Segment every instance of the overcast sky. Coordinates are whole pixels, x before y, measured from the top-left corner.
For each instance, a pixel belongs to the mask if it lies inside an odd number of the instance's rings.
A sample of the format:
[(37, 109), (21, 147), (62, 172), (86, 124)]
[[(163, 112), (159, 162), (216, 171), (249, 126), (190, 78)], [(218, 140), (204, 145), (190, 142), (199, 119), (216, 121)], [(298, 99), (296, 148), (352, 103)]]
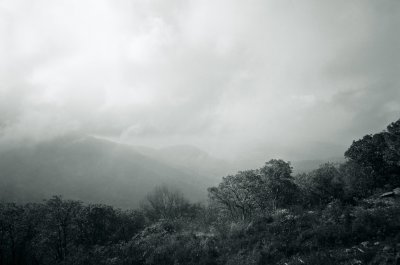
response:
[(400, 1), (361, 1), (229, 0), (92, 0), (45, 1), (39, 0), (0, 0), (0, 128), (2, 144), (12, 145), (24, 140), (42, 141), (75, 131), (110, 137), (138, 145), (146, 145), (158, 147), (177, 144), (191, 144), (220, 157), (232, 159), (248, 159), (275, 156), (294, 159), (327, 157), (343, 153), (352, 140), (367, 134), (383, 130), (387, 124), (400, 118)]

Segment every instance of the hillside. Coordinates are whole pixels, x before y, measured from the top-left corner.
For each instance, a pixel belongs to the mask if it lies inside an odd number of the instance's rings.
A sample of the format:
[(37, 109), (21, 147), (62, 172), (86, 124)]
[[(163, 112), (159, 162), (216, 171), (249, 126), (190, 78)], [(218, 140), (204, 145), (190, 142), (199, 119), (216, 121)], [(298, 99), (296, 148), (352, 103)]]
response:
[(234, 172), (234, 164), (224, 160), (213, 157), (206, 152), (194, 146), (188, 145), (175, 145), (158, 149), (146, 147), (134, 147), (137, 151), (145, 155), (172, 166), (176, 167), (190, 175), (201, 175), (209, 184), (216, 184), (220, 181), (222, 177)]
[(193, 201), (204, 200), (206, 196), (206, 187), (212, 184), (199, 175), (150, 157), (138, 152), (130, 146), (88, 136), (75, 135), (54, 140), (36, 145), (16, 148), (0, 154), (0, 163), (1, 199), (21, 202), (34, 201), (57, 194), (62, 195), (67, 198), (77, 199), (87, 202), (106, 203), (121, 207), (135, 207), (144, 196), (157, 185), (167, 184), (171, 187), (179, 189)]

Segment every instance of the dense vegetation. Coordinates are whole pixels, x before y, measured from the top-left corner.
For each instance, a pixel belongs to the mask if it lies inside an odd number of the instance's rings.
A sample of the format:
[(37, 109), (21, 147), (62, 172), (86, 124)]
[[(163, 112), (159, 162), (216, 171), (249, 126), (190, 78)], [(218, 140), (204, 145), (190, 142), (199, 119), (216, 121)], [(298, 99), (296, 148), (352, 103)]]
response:
[(160, 186), (143, 201), (139, 210), (124, 211), (105, 205), (85, 205), (78, 201), (64, 200), (57, 196), (38, 204), (19, 205), (8, 203), (0, 204), (0, 264), (201, 264), (374, 264), (400, 264), (400, 204), (399, 200), (400, 186), (400, 119), (388, 126), (386, 131), (372, 135), (368, 135), (352, 144), (345, 154), (347, 161), (342, 164), (325, 164), (311, 172), (293, 176), (290, 163), (280, 160), (269, 160), (262, 168), (239, 172), (235, 175), (224, 177), (218, 186), (209, 188), (210, 202), (206, 205), (194, 204), (185, 199), (182, 194)]

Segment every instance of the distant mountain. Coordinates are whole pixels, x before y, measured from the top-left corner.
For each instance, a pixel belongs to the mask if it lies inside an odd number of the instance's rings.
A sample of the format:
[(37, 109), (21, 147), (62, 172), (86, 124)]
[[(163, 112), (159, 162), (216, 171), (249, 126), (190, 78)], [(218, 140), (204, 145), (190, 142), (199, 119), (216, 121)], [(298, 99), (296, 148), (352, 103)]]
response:
[(137, 151), (145, 155), (153, 158), (178, 168), (189, 174), (199, 175), (206, 179), (208, 183), (215, 185), (219, 183), (222, 177), (234, 172), (232, 164), (224, 160), (213, 157), (204, 151), (196, 147), (189, 145), (176, 145), (158, 149), (154, 149), (146, 147), (134, 147)]
[[(206, 188), (214, 184), (213, 178), (208, 178), (194, 170), (187, 170), (192, 166), (182, 167), (185, 162), (190, 160), (180, 157), (190, 154), (190, 150), (169, 152), (162, 150), (155, 155), (136, 150), (134, 147), (88, 136), (74, 135), (31, 146), (20, 147), (0, 153), (0, 199), (4, 200), (25, 201), (40, 200), (56, 194), (62, 195), (66, 198), (78, 199), (86, 202), (105, 203), (125, 208), (138, 206), (140, 201), (156, 186), (164, 184), (180, 190), (192, 201), (205, 200), (207, 195)], [(192, 153), (194, 160), (202, 161), (201, 151)], [(181, 163), (172, 163), (172, 160), (181, 161)]]

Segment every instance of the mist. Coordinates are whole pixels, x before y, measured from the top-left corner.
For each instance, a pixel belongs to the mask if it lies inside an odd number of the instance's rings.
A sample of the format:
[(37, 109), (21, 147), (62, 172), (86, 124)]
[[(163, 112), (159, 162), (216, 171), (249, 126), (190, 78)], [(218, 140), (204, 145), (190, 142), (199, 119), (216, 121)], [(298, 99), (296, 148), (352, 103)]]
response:
[(310, 0), (302, 3), (291, 1), (161, 1), (157, 0), (113, 1), (35, 1), (3, 0), (0, 4), (0, 139), (2, 148), (9, 148), (24, 143), (38, 143), (71, 133), (79, 132), (130, 144), (158, 148), (176, 145), (196, 146), (214, 156), (231, 161), (252, 160), (258, 163), (272, 157), (300, 160), (341, 156), (351, 141), (363, 135), (384, 129), (387, 124), (397, 118), (400, 110), (399, 68), (400, 64), (398, 27), (400, 23), (400, 3), (396, 1), (338, 1), (328, 3)]

